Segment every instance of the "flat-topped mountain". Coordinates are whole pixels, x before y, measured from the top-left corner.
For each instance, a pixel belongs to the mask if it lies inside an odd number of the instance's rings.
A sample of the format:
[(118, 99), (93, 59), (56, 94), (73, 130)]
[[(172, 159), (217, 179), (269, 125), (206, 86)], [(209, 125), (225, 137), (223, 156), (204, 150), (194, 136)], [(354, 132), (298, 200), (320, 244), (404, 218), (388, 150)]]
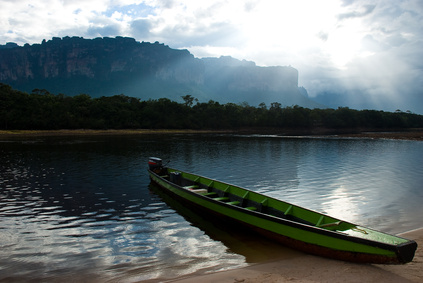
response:
[(134, 39), (125, 37), (86, 39), (78, 37), (65, 37), (51, 39), (38, 44), (19, 46), (13, 43), (0, 46), (0, 82), (8, 84), (19, 90), (30, 92), (34, 89), (45, 89), (52, 93), (60, 93), (71, 95), (84, 93), (95, 97), (122, 94), (143, 99), (156, 99), (165, 97), (180, 102), (181, 96), (190, 95), (202, 101), (214, 100), (222, 103), (233, 102), (247, 102), (253, 106), (263, 102), (267, 104), (277, 102), (284, 106), (298, 105), (311, 108), (321, 106), (306, 97), (303, 89), (298, 89), (298, 70), (287, 66), (260, 67), (250, 61), (242, 61), (229, 57), (196, 59), (188, 50), (173, 49), (161, 43), (138, 42)]

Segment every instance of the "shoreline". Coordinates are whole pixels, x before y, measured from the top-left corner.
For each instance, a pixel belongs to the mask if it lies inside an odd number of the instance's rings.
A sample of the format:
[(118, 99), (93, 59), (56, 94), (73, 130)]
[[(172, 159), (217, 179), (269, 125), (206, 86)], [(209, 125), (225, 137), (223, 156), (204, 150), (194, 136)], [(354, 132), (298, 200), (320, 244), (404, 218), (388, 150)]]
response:
[(165, 134), (196, 134), (219, 133), (227, 133), (231, 131), (221, 131), (199, 130), (194, 130), (184, 129), (180, 130), (168, 129), (130, 129), (108, 130), (79, 129), (72, 130), (64, 129), (59, 130), (0, 130), (0, 137), (20, 137), (43, 136), (100, 136), (135, 135)]
[(285, 258), (268, 262), (258, 263), (253, 264), (246, 267), (207, 274), (193, 274), (178, 278), (163, 281), (161, 282), (192, 283), (200, 282), (209, 283), (215, 282), (224, 283), (230, 283), (239, 282), (246, 283), (269, 282), (297, 282), (301, 283), (318, 282), (340, 282), (344, 283), (351, 282), (384, 282), (388, 283), (407, 282), (423, 282), (423, 228), (420, 228), (399, 234), (403, 237), (417, 241), (418, 246), (415, 256), (412, 262), (401, 265), (386, 265), (364, 264), (353, 263), (330, 259), (307, 254), (301, 252), (297, 252), (289, 258)]
[(72, 130), (63, 129), (59, 130), (0, 130), (0, 138), (15, 137), (31, 137), (54, 136), (107, 136), (130, 135), (143, 135), (182, 134), (229, 134), (252, 135), (256, 134), (261, 135), (275, 135), (283, 137), (305, 137), (328, 138), (358, 138), (381, 139), (410, 140), (419, 141), (423, 141), (423, 129), (414, 129), (383, 131), (377, 131), (373, 129), (351, 130), (342, 130), (336, 131), (329, 129), (317, 129), (309, 131), (286, 129), (249, 129), (227, 130), (202, 130), (180, 129), (133, 129), (111, 130), (102, 130), (82, 129)]

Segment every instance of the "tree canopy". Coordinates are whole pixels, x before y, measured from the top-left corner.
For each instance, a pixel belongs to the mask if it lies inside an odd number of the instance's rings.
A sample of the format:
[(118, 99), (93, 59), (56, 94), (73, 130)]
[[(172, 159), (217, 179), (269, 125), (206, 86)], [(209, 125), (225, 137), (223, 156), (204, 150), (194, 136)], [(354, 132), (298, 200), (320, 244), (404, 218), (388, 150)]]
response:
[(9, 85), (0, 83), (0, 129), (7, 130), (29, 129), (35, 130), (74, 129), (185, 129), (235, 129), (248, 127), (263, 128), (273, 128), (310, 129), (318, 127), (337, 129), (370, 128), (375, 129), (399, 129), (423, 127), (423, 116), (403, 111), (388, 112), (373, 110), (355, 110), (344, 107), (336, 109), (310, 109), (297, 106), (282, 107), (278, 102), (271, 103), (269, 109), (263, 102), (256, 108), (245, 103), (241, 104), (228, 103), (224, 104), (214, 101), (200, 102), (190, 95), (182, 96), (184, 103), (179, 103), (166, 98), (143, 101), (137, 98), (121, 95), (93, 98), (85, 93), (74, 96), (67, 96), (63, 94), (54, 95), (43, 89), (35, 89), (30, 94), (12, 89)]

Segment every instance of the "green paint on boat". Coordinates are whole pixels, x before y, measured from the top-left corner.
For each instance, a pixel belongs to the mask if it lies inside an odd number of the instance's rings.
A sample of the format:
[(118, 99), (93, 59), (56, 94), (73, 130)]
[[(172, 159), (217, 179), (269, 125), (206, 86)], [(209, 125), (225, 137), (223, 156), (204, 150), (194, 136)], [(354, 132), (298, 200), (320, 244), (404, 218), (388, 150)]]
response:
[(377, 231), (348, 222), (286, 202), (230, 184), (176, 169), (161, 166), (161, 162), (155, 167), (150, 166), (149, 172), (151, 180), (169, 193), (174, 195), (181, 201), (199, 208), (206, 213), (212, 213), (228, 220), (235, 221), (248, 227), (255, 231), (295, 248), (314, 254), (350, 261), (372, 263), (406, 263), (412, 261), (417, 245), (415, 241)]

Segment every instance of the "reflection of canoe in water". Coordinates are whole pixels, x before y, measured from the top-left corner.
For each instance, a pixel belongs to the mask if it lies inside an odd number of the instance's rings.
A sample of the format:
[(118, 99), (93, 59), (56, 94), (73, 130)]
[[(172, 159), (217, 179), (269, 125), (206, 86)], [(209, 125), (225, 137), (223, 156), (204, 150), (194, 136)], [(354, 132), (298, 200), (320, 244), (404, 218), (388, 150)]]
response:
[[(242, 262), (249, 263), (254, 263), (278, 259), (289, 259), (298, 256), (299, 253), (288, 247), (281, 245), (277, 242), (252, 232), (246, 227), (233, 222), (223, 221), (211, 214), (201, 213), (196, 209), (181, 202), (170, 194), (167, 193), (154, 183), (150, 183), (149, 186), (150, 191), (166, 203), (168, 207), (184, 218), (192, 226), (199, 229), (207, 235), (211, 240), (222, 243), (225, 251), (231, 251), (228, 253), (234, 253), (242, 256)], [(216, 245), (210, 244), (206, 244), (204, 252), (211, 252)], [(178, 237), (193, 237), (190, 230), (190, 235), (180, 234), (178, 232)], [(229, 256), (232, 263), (233, 256)], [(227, 264), (222, 263), (224, 267)], [(225, 261), (228, 258), (224, 257)]]
[(151, 180), (180, 201), (222, 218), (240, 223), (264, 235), (277, 240), (286, 245), (313, 254), (349, 261), (371, 263), (406, 263), (412, 261), (417, 245), (415, 241), (409, 240), (396, 236), (377, 231), (344, 221), (273, 198), (236, 186), (201, 176), (162, 166), (161, 160), (157, 158), (149, 158), (149, 173)]

